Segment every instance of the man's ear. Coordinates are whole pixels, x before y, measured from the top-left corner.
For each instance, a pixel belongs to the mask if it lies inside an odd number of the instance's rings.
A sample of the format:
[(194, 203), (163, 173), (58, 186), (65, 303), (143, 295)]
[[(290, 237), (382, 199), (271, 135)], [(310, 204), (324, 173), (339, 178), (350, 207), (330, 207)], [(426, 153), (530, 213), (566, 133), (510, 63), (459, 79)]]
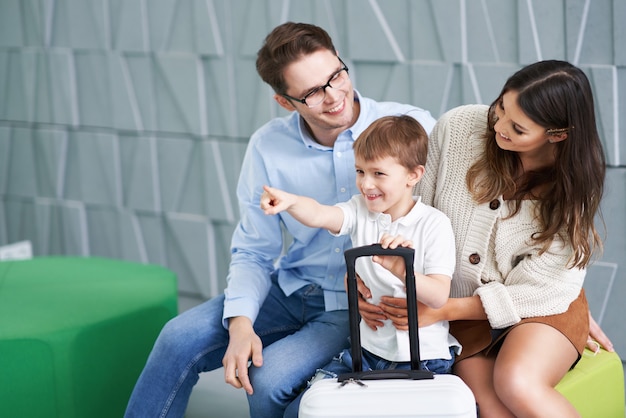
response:
[(424, 165), (420, 165), (417, 167), (409, 173), (409, 177), (408, 179), (407, 186), (413, 187), (414, 186), (420, 181), (423, 176), (425, 172), (425, 167)]
[(283, 96), (278, 94), (274, 94), (274, 99), (281, 107), (290, 112), (296, 110), (296, 109), (292, 102), (288, 99)]

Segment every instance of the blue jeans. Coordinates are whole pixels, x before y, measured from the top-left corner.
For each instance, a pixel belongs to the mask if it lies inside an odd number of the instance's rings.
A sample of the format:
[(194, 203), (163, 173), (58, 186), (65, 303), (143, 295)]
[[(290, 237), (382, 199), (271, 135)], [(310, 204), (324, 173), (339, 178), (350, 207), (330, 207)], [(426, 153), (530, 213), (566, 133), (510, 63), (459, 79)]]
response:
[[(327, 365), (317, 371), (311, 382), (319, 379), (334, 378), (341, 374), (353, 371), (351, 350), (347, 347)], [(387, 370), (392, 369), (407, 370), (411, 369), (410, 362), (395, 362), (387, 360), (373, 354), (366, 350), (362, 350), (362, 370)], [(456, 354), (453, 348), (450, 348), (451, 359), (436, 359), (424, 360), (419, 363), (423, 369), (428, 370), (436, 374), (447, 374), (451, 373), (452, 368)], [(301, 399), (305, 392), (303, 392), (288, 406), (282, 418), (297, 418)]]
[[(300, 392), (317, 369), (326, 364), (340, 351), (348, 345), (349, 326), (347, 310), (325, 312), (322, 288), (316, 285), (305, 286), (287, 298), (275, 281), (254, 324), (254, 329), (263, 342), (263, 367), (250, 366), (249, 373), (254, 392), (248, 399), (251, 418), (264, 417), (273, 418), (282, 416), (285, 408)], [(193, 387), (199, 379), (199, 373), (213, 370), (222, 366), (222, 360), (229, 342), (228, 332), (222, 325), (222, 317), (224, 296), (222, 295), (184, 312), (167, 323), (162, 330), (132, 393), (126, 412), (125, 417), (183, 417)]]

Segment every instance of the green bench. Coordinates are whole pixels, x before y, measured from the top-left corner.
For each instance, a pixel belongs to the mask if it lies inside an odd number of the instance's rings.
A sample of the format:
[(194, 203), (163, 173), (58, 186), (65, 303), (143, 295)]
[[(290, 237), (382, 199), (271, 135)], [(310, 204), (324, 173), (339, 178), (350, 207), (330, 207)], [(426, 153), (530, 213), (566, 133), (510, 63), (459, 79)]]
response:
[(559, 383), (556, 388), (560, 392), (572, 403), (583, 418), (625, 418), (625, 400), (623, 366), (620, 358), (617, 354), (601, 350), (594, 356), (593, 352), (586, 349), (581, 359), (577, 364)]
[(177, 286), (175, 274), (162, 267), (102, 258), (56, 257), (44, 257), (29, 260), (0, 262), (0, 415), (10, 417), (112, 418), (122, 416), (131, 392), (157, 336), (165, 322), (177, 314)]

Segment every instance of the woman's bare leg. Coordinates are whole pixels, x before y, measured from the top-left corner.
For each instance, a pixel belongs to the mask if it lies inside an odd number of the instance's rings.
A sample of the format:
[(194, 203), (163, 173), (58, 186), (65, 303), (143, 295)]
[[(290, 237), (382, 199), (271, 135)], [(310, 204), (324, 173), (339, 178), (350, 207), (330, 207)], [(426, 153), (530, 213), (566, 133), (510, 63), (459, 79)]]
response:
[(454, 366), (454, 373), (458, 375), (471, 389), (477, 401), (480, 415), (481, 418), (488, 418), (493, 417), (500, 418), (513, 417), (513, 415), (500, 400), (497, 395), (494, 386), (494, 372), (495, 358), (491, 357), (486, 357), (482, 354), (478, 354), (461, 361)]
[(568, 400), (554, 388), (567, 372), (578, 356), (576, 349), (564, 335), (551, 326), (538, 323), (526, 323), (515, 328), (509, 332), (497, 356), (493, 370), (493, 386), (498, 397), (516, 417), (579, 417), (578, 413)]

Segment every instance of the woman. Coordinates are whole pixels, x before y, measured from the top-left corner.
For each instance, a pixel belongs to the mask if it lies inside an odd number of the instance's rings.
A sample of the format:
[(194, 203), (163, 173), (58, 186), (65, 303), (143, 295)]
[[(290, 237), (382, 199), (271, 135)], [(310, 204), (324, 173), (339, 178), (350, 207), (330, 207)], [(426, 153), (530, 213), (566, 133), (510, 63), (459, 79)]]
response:
[[(580, 357), (590, 334), (589, 312), (582, 285), (594, 249), (601, 249), (601, 240), (594, 226), (603, 191), (605, 160), (596, 125), (591, 87), (584, 73), (566, 61), (541, 61), (523, 68), (508, 79), (499, 96), (490, 106), (476, 105), (461, 106), (448, 112), (440, 118), (431, 135), (425, 176), (417, 188), (424, 201), (450, 216), (456, 238), (457, 260), (449, 303), (436, 311), (420, 304), (419, 317), (420, 327), (441, 320), (451, 320), (451, 332), (464, 346), (453, 370), (471, 387), (476, 397), (482, 417), (532, 416), (578, 416), (576, 410), (554, 387)], [(380, 319), (391, 318), (399, 328), (407, 324), (403, 300), (388, 298), (377, 307), (360, 301), (361, 314), (370, 327), (380, 326)], [(594, 336), (607, 344), (611, 343), (592, 320)], [(366, 298), (369, 292), (361, 283), (360, 289)]]

